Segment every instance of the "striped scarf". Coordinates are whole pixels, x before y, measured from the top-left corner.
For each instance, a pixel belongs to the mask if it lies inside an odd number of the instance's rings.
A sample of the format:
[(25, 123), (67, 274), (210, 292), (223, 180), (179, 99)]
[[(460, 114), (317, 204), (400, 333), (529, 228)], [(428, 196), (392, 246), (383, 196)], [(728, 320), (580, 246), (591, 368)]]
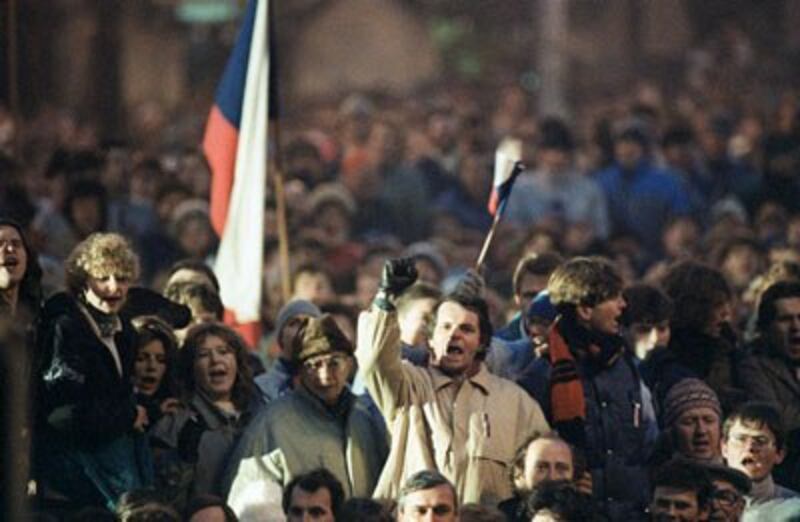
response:
[[(550, 381), (550, 401), (552, 420), (554, 427), (564, 439), (576, 446), (583, 447), (585, 443), (584, 423), (587, 409), (583, 386), (574, 355), (562, 334), (562, 329), (567, 327), (567, 332), (571, 331), (564, 317), (559, 317), (550, 328), (548, 338), (551, 368)], [(608, 339), (592, 339), (583, 346), (589, 365), (590, 371), (599, 371), (612, 365), (623, 352), (624, 348), (617, 336), (609, 336)], [(576, 325), (575, 330), (576, 341), (591, 338), (591, 333)], [(576, 345), (575, 348), (576, 353), (582, 348)]]
[(560, 318), (550, 328), (548, 340), (549, 355), (552, 368), (550, 378), (550, 393), (552, 417), (555, 424), (577, 420), (583, 421), (586, 416), (586, 404), (582, 385), (574, 357), (570, 351), (566, 342), (557, 328), (560, 322)]

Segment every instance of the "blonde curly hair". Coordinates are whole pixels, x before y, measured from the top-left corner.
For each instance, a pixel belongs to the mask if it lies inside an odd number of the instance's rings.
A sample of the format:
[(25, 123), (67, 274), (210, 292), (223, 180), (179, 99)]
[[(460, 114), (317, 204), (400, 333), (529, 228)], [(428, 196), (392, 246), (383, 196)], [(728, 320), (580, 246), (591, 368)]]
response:
[(115, 233), (93, 233), (74, 248), (65, 262), (66, 280), (67, 286), (72, 295), (77, 295), (86, 288), (86, 284), (89, 277), (101, 278), (113, 275), (119, 278), (125, 278), (132, 282), (139, 277), (139, 259), (128, 241), (122, 236)]

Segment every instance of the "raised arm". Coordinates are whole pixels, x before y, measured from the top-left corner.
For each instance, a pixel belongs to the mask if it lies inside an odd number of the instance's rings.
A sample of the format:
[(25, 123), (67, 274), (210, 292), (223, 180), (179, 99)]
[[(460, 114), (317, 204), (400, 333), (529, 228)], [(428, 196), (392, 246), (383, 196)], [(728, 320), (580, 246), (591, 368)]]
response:
[(379, 290), (369, 310), (361, 313), (358, 322), (357, 345), (356, 355), (359, 366), (359, 371), (372, 397), (386, 420), (390, 422), (394, 417), (397, 410), (409, 404), (422, 386), (423, 371), (409, 367), (401, 362), (401, 345), (399, 328), (393, 300), (417, 279), (416, 270), (412, 259), (395, 259), (386, 261)]

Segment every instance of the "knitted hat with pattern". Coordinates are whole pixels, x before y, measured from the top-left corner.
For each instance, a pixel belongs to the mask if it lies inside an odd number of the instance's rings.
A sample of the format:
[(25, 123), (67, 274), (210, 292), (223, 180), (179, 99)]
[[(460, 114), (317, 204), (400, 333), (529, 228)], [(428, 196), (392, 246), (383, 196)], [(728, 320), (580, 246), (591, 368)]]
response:
[(664, 425), (668, 427), (673, 425), (683, 413), (691, 409), (696, 408), (707, 407), (715, 411), (720, 419), (722, 418), (722, 412), (719, 400), (715, 392), (701, 380), (694, 378), (686, 378), (673, 385), (668, 392), (664, 401), (664, 410), (663, 415)]

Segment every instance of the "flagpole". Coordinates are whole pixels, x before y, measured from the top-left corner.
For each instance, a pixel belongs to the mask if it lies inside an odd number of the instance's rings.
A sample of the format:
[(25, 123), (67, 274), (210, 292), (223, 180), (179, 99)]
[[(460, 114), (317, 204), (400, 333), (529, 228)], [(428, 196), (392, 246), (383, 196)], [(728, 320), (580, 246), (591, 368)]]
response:
[(275, 164), (275, 179), (276, 221), (279, 245), (279, 262), (281, 273), (281, 291), (283, 302), (288, 302), (291, 296), (290, 252), (289, 247), (287, 211), (283, 173), (284, 169), (280, 123), (280, 107), (277, 46), (274, 1), (268, 1), (268, 28), (269, 66), (270, 110), (271, 124), (274, 128)]
[(476, 271), (480, 271), (482, 265), (488, 252), (489, 247), (492, 241), (496, 231), (498, 225), (500, 221), (501, 212), (495, 213), (491, 227), (485, 238), (483, 245), (477, 260), (475, 266)]
[(275, 165), (276, 165), (275, 176), (276, 222), (278, 231), (279, 247), (279, 262), (281, 270), (281, 282), (282, 296), (284, 303), (288, 302), (291, 296), (291, 284), (289, 254), (289, 245), (283, 173), (283, 159), (280, 134), (280, 126), (278, 121), (274, 120)]
[[(489, 247), (493, 239), (507, 202), (506, 198), (510, 195), (515, 179), (525, 168), (518, 158), (520, 154), (519, 150), (521, 146), (518, 140), (502, 142), (496, 155), (495, 174), (495, 187), (489, 205), (489, 210), (493, 215), (493, 220), (490, 229), (487, 234), (475, 265), (475, 270), (479, 272), (488, 252)], [(515, 159), (509, 171), (504, 170), (508, 168), (507, 163), (510, 158), (508, 155), (509, 149), (516, 149), (510, 151)], [(505, 187), (504, 194), (497, 192), (500, 186)], [(497, 179), (504, 179), (500, 184)], [(505, 173), (506, 177), (502, 178)]]

